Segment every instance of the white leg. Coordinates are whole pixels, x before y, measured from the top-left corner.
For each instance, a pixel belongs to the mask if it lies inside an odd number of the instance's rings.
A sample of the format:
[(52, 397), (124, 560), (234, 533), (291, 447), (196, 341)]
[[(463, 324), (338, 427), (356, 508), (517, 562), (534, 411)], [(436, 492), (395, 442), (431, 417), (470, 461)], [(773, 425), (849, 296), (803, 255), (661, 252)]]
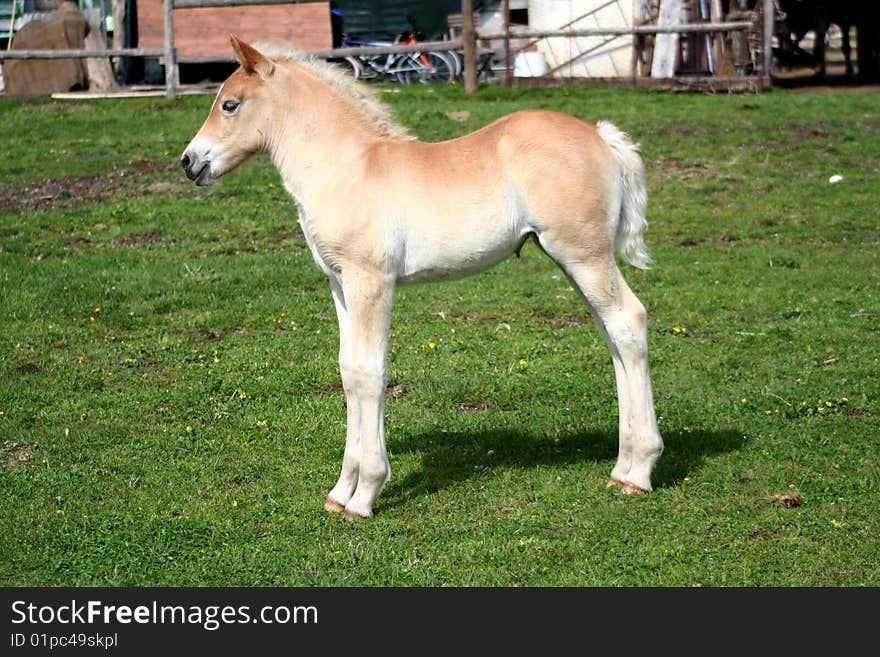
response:
[(347, 416), (345, 446), (340, 476), (336, 484), (328, 495), (324, 508), (328, 511), (338, 512), (343, 511), (354, 492), (357, 484), (360, 458), (359, 407), (354, 389), (353, 368), (353, 355), (349, 314), (341, 284), (336, 279), (331, 279), (331, 290), (336, 310), (339, 327), (339, 366), (346, 403)]
[(619, 449), (617, 461), (611, 472), (607, 487), (624, 485), (625, 479), (631, 467), (633, 445), (631, 400), (627, 390), (626, 377), (626, 370), (618, 351), (606, 330), (602, 319), (593, 312), (594, 320), (609, 347), (615, 372), (616, 387), (618, 394), (619, 438)]
[(614, 364), (618, 391), (619, 413), (619, 453), (617, 462), (612, 471), (610, 484), (621, 484), (625, 492), (650, 491), (651, 487), (650, 474), (664, 446), (657, 427), (647, 356), (647, 320), (645, 309), (623, 279), (614, 262), (602, 267), (583, 264), (566, 268), (568, 274), (588, 304), (609, 346)]
[(354, 493), (345, 505), (345, 518), (356, 519), (371, 516), (373, 504), (390, 476), (390, 471), (385, 442), (384, 419), (384, 395), (387, 379), (386, 363), (389, 325), (393, 295), (393, 281), (381, 274), (361, 271), (343, 272), (343, 287), (351, 334), (351, 363), (350, 382), (357, 407), (356, 417), (348, 418), (356, 421), (360, 448), (357, 483)]

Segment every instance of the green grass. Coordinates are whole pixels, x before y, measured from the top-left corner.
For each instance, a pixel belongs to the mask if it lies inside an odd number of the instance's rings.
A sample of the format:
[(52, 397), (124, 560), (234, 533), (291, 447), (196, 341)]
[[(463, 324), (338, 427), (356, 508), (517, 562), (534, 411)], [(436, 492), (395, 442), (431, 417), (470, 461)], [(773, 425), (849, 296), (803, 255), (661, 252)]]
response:
[(328, 289), (297, 230), (295, 211), (265, 156), (253, 160), (209, 190), (193, 189), (175, 161), (205, 116), (212, 99), (96, 101), (0, 101), (0, 462), (0, 583), (7, 585), (246, 585), (803, 586), (878, 585), (880, 502), (880, 302), (879, 193), (880, 107), (874, 94), (772, 92), (761, 96), (683, 95), (587, 87), (546, 90), (483, 89), (475, 98), (455, 88), (397, 88), (384, 96), (405, 123), (427, 141), (454, 137), (517, 108), (544, 107), (615, 122), (641, 142), (650, 180), (649, 245), (657, 265), (647, 273), (625, 267), (624, 274), (649, 311), (651, 360), (657, 410), (666, 445), (650, 496), (625, 496), (603, 487), (616, 455), (617, 414), (613, 372), (606, 347), (554, 265), (533, 246), (495, 269), (466, 281), (400, 289), (393, 317), (387, 423), (393, 476), (368, 522), (349, 523), (320, 509), (341, 460), (344, 408), (336, 362), (336, 325)]

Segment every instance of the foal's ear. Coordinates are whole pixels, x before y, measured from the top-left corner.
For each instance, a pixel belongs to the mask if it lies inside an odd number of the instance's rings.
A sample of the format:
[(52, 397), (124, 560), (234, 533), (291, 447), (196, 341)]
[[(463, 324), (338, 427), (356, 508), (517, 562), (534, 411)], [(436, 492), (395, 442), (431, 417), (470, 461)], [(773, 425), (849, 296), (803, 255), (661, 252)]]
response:
[(263, 80), (267, 79), (274, 73), (274, 63), (250, 45), (240, 40), (234, 35), (230, 35), (230, 42), (240, 64), (248, 75), (255, 73)]

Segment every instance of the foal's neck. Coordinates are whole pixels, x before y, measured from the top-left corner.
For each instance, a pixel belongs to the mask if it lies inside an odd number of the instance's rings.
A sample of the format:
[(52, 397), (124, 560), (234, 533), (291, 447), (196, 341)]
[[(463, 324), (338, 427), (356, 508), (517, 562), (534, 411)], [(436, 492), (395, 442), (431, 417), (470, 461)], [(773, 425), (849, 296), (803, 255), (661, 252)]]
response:
[(300, 63), (289, 63), (285, 87), (281, 92), (278, 105), (282, 109), (275, 118), (275, 125), (270, 137), (267, 150), (288, 188), (300, 202), (304, 202), (310, 192), (351, 176), (351, 167), (356, 165), (371, 146), (389, 138), (365, 116), (355, 101), (342, 95)]

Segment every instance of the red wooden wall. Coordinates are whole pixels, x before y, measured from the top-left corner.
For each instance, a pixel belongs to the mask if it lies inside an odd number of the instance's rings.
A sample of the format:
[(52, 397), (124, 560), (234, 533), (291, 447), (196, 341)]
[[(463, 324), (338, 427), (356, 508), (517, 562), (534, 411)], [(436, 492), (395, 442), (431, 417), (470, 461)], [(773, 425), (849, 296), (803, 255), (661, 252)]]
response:
[[(179, 58), (232, 54), (228, 36), (232, 33), (247, 42), (267, 42), (284, 44), (301, 50), (319, 50), (332, 48), (329, 1), (291, 4), (181, 9), (174, 9), (175, 44)], [(137, 0), (138, 48), (162, 48), (164, 44), (164, 30), (162, 8), (162, 0)]]

